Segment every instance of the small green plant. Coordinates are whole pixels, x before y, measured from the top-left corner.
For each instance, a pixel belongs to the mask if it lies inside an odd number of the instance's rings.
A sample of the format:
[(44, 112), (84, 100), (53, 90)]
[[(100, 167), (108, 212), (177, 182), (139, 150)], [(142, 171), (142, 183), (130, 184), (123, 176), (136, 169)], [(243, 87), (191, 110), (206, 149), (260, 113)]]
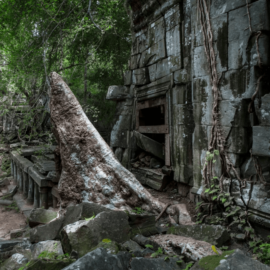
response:
[(158, 256), (163, 254), (163, 252), (162, 248), (159, 247), (157, 251), (152, 254), (151, 255), (152, 259), (153, 258), (159, 257)]
[(143, 209), (139, 207), (136, 207), (131, 211), (137, 214), (141, 214), (145, 212), (144, 211)]
[(182, 270), (186, 270), (190, 269), (194, 263), (193, 262), (189, 262), (186, 266), (186, 268)]
[[(260, 239), (255, 237), (254, 240), (249, 242), (249, 247), (254, 249), (252, 250), (255, 258), (266, 264), (270, 265), (270, 243), (266, 242), (264, 242)], [(270, 238), (270, 236), (267, 237)]]
[(102, 242), (105, 243), (110, 243), (113, 242), (109, 239), (103, 239)]
[(146, 246), (144, 247), (149, 248), (153, 249), (153, 246), (149, 244), (144, 245)]
[(95, 214), (93, 214), (93, 216), (89, 218), (85, 218), (86, 222), (87, 221), (91, 220), (95, 218)]
[(14, 210), (19, 213), (19, 211), (20, 211), (18, 206), (17, 206), (16, 202), (12, 202), (10, 205), (6, 206), (5, 205), (5, 209), (11, 211), (9, 210)]

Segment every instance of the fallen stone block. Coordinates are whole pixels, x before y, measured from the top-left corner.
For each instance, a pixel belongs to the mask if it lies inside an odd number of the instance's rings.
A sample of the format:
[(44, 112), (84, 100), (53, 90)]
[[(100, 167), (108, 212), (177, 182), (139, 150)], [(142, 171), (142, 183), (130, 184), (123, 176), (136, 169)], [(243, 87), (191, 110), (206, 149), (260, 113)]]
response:
[(34, 209), (30, 212), (29, 221), (29, 225), (30, 227), (34, 227), (41, 224), (44, 224), (48, 223), (57, 217), (57, 212), (51, 210), (47, 210), (42, 208), (36, 208), (38, 209)]
[(146, 247), (146, 245), (150, 245), (152, 246), (151, 249), (154, 249), (152, 250), (157, 251), (159, 247), (161, 247), (158, 243), (148, 238), (143, 236), (144, 235), (136, 235), (132, 240), (136, 242), (140, 245), (144, 247)]
[(25, 229), (18, 229), (14, 230), (11, 230), (10, 233), (10, 238), (12, 239), (22, 237), (25, 231)]
[(60, 241), (57, 241), (50, 240), (46, 241), (42, 241), (34, 245), (33, 244), (32, 255), (33, 259), (37, 259), (40, 254), (45, 251), (50, 253), (54, 253), (58, 255), (62, 255), (64, 254), (63, 251), (62, 246)]
[(199, 225), (195, 224), (197, 225), (181, 225), (173, 227), (171, 227), (168, 231), (168, 233), (170, 233), (187, 237), (191, 237), (197, 240), (204, 241), (209, 243), (218, 247), (222, 246), (225, 243), (230, 239), (230, 236), (227, 230), (223, 227), (219, 225)]
[[(154, 241), (163, 248), (165, 252), (169, 255), (177, 255), (175, 252), (176, 248), (181, 254), (181, 255), (185, 256), (188, 260), (197, 261), (204, 257), (212, 255), (214, 255), (214, 253), (212, 249), (212, 245), (206, 242), (196, 240), (190, 237), (186, 237), (177, 235), (169, 234), (165, 234), (167, 235), (160, 235), (151, 237), (151, 240)], [(220, 253), (222, 252), (218, 249), (216, 250)]]
[(31, 260), (29, 263), (29, 264), (26, 269), (29, 270), (41, 270), (50, 269), (57, 270), (61, 270), (65, 267), (71, 264), (75, 260), (66, 258), (67, 259), (58, 259), (60, 260), (54, 259), (45, 258), (43, 259), (39, 259)]
[(0, 200), (0, 205), (5, 205), (6, 206), (11, 205), (13, 201), (9, 200)]
[(21, 254), (17, 253), (15, 253), (7, 260), (6, 260), (0, 268), (0, 270), (17, 270), (21, 267), (25, 265), (28, 261), (28, 259)]
[(136, 242), (132, 240), (129, 240), (125, 242), (122, 246), (123, 247), (129, 251), (143, 251), (143, 248)]
[(30, 230), (30, 242), (32, 243), (36, 243), (41, 241), (52, 240), (59, 238), (59, 235), (63, 225), (64, 217), (61, 217), (47, 224), (38, 226)]
[(186, 204), (177, 204), (173, 206), (178, 210), (177, 212), (179, 213), (178, 220), (179, 224), (186, 225), (191, 225), (195, 223), (191, 221), (193, 220), (192, 219), (188, 211), (187, 210)]
[(155, 259), (149, 258), (134, 258), (131, 262), (131, 270), (148, 270), (152, 269), (157, 270), (171, 270), (184, 269), (185, 267), (185, 263), (178, 264), (175, 259), (169, 259), (165, 261), (164, 262), (164, 258), (159, 258)]
[(63, 247), (65, 253), (69, 253), (73, 250), (78, 253), (78, 256), (81, 257), (94, 248), (104, 239), (109, 239), (118, 243), (126, 242), (129, 239), (130, 227), (128, 223), (128, 217), (125, 212), (119, 211), (113, 211), (111, 212), (103, 212), (99, 214), (91, 220), (81, 220), (69, 225), (65, 226), (61, 232), (61, 240)]
[(1, 188), (6, 186), (10, 184), (10, 178), (9, 177), (5, 177), (5, 178), (0, 180), (0, 186)]
[(22, 239), (18, 240), (20, 239), (16, 240), (8, 240), (0, 241), (0, 252), (3, 252), (13, 249), (13, 247), (14, 247), (18, 244), (23, 242), (23, 240)]
[(72, 270), (76, 269), (85, 270), (91, 269), (106, 270), (128, 270), (129, 268), (129, 262), (132, 257), (131, 253), (125, 252), (120, 252), (116, 255), (109, 254), (106, 250), (102, 248), (98, 248), (93, 251), (88, 253), (70, 265), (64, 268), (63, 270)]
[(137, 235), (137, 234), (141, 234), (144, 236), (150, 236), (158, 233), (158, 230), (155, 225), (156, 223), (156, 215), (152, 214), (129, 214), (129, 224), (131, 227), (131, 237)]
[(134, 131), (135, 137), (136, 135), (136, 140), (138, 147), (139, 147), (145, 151), (152, 154), (157, 157), (163, 160), (165, 159), (165, 156), (163, 152), (163, 146), (161, 143), (157, 142), (142, 134), (138, 132)]
[(220, 265), (214, 269), (219, 270), (228, 270), (226, 269), (235, 270), (242, 269), (249, 270), (253, 270), (257, 269), (264, 270), (270, 270), (270, 267), (258, 261), (253, 259), (249, 256), (246, 256), (242, 250), (237, 249), (235, 252), (224, 259), (220, 261)]

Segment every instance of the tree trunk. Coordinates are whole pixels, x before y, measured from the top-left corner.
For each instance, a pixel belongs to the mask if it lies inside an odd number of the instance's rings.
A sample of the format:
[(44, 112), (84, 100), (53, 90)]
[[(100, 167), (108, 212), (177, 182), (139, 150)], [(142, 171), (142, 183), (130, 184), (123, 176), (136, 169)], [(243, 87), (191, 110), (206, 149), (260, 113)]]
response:
[(58, 187), (61, 198), (61, 206), (66, 207), (69, 203), (92, 202), (101, 204), (112, 209), (130, 210), (136, 206), (148, 211), (159, 212), (166, 206), (151, 195), (140, 183), (135, 176), (120, 164), (109, 147), (91, 123), (85, 114), (76, 98), (68, 86), (56, 72), (50, 73), (51, 91), (51, 118), (56, 130), (58, 139), (62, 165), (62, 170)]

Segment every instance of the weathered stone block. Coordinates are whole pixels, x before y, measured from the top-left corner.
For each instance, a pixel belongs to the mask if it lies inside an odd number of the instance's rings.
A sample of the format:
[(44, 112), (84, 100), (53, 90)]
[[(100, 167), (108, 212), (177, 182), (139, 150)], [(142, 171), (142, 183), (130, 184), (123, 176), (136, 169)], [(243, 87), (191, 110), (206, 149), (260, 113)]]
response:
[(149, 48), (149, 45), (148, 40), (149, 42), (148, 36), (148, 32), (147, 30), (143, 30), (141, 31), (137, 33), (136, 32), (137, 39), (136, 43), (137, 49), (137, 53), (141, 53), (142, 52), (148, 48)]
[(141, 69), (137, 69), (133, 71), (133, 76), (132, 78), (133, 84), (138, 85), (142, 85), (146, 84), (150, 82), (148, 68), (139, 68)]
[(180, 29), (180, 25), (178, 25), (166, 32), (166, 43), (167, 55), (169, 56), (174, 55), (172, 56), (180, 55), (181, 53), (181, 44)]
[(117, 101), (119, 100), (123, 100), (127, 98), (131, 98), (131, 96), (129, 94), (129, 88), (125, 86), (118, 86), (114, 85), (109, 87), (108, 90), (106, 97), (107, 100), (113, 100)]
[(261, 99), (261, 104), (258, 99), (255, 99), (255, 108), (256, 114), (259, 120), (260, 125), (265, 126), (270, 126), (270, 94), (265, 94)]
[(127, 86), (132, 84), (132, 71), (129, 70), (125, 72), (124, 77), (124, 85)]
[(248, 153), (252, 143), (251, 140), (250, 134), (252, 133), (252, 128), (238, 127), (232, 127), (231, 130), (229, 137), (227, 138), (228, 152), (236, 153), (239, 154), (243, 154)]
[(155, 21), (156, 22), (151, 23), (150, 27), (148, 29), (148, 43), (150, 46), (150, 47), (154, 44), (161, 40), (164, 40), (165, 38), (165, 22), (163, 18), (161, 18)]
[(64, 218), (65, 217), (61, 217), (47, 224), (35, 227), (30, 230), (30, 242), (32, 243), (36, 243), (41, 241), (52, 240), (56, 239), (58, 237), (63, 224)]
[[(193, 110), (192, 103), (187, 103), (189, 104), (184, 104), (174, 105), (173, 110), (173, 119), (174, 125), (187, 125), (191, 126), (194, 125), (193, 114)], [(183, 134), (184, 137), (187, 135)]]
[(248, 256), (246, 256), (242, 250), (237, 249), (234, 253), (228, 256), (223, 260), (220, 261), (220, 265), (214, 269), (219, 270), (226, 270), (229, 268), (233, 270), (239, 269), (252, 270), (256, 269), (265, 270), (270, 270), (270, 267), (256, 260), (252, 259), (252, 257)]
[[(233, 10), (239, 9), (241, 7), (246, 5), (246, 0), (233, 0), (229, 1), (217, 0), (212, 3), (211, 2), (210, 13), (210, 17), (215, 17)], [(248, 1), (248, 3), (251, 3), (253, 1), (249, 0)]]
[(222, 246), (225, 243), (230, 239), (230, 236), (227, 230), (223, 227), (219, 225), (179, 225), (181, 226), (173, 227), (170, 229), (173, 234), (179, 235), (187, 237), (191, 237), (197, 240), (204, 241), (208, 242), (209, 243), (218, 247)]
[(177, 84), (185, 84), (191, 81), (190, 72), (185, 69), (180, 69), (182, 70), (178, 70), (174, 72), (174, 83)]
[[(213, 42), (218, 42), (217, 47), (218, 51), (222, 51), (226, 48), (223, 48), (223, 43), (227, 48), (228, 36), (228, 23), (227, 14), (221, 14), (223, 15), (213, 17), (211, 20), (212, 31), (213, 35)], [(195, 47), (203, 46), (204, 45), (203, 36), (201, 28), (200, 20), (198, 17), (197, 24), (197, 29), (195, 25), (195, 29), (194, 42)], [(213, 3), (210, 5), (212, 6), (215, 4)]]
[(166, 57), (165, 39), (164, 41), (164, 39), (160, 40), (158, 42), (154, 44), (148, 49), (143, 52), (141, 56), (139, 66), (140, 68), (153, 64)]
[(156, 79), (156, 72), (157, 66), (158, 65), (154, 64), (148, 67), (149, 70), (149, 74), (150, 82), (154, 82)]
[(220, 89), (222, 100), (230, 100), (243, 97), (247, 97), (246, 94), (246, 89), (249, 83), (250, 76), (249, 73), (250, 73), (248, 69), (244, 68), (240, 70), (232, 70), (228, 71), (225, 73), (220, 81)]
[(125, 252), (119, 252), (117, 255), (111, 254), (104, 249), (103, 248), (99, 248), (89, 253), (88, 253), (73, 263), (62, 269), (65, 270), (71, 270), (78, 269), (83, 270), (94, 269), (105, 270), (109, 269), (116, 270), (128, 270), (129, 268), (129, 263), (132, 257), (131, 253)]
[(166, 30), (167, 31), (174, 27), (181, 22), (180, 7), (180, 5), (178, 4), (174, 6), (167, 11), (166, 12), (164, 16), (165, 20)]
[(136, 137), (137, 146), (141, 148), (143, 150), (150, 153), (159, 158), (164, 160), (165, 157), (163, 151), (163, 145), (160, 143), (151, 139), (148, 137), (140, 133), (135, 131), (134, 133)]
[(32, 227), (36, 226), (40, 224), (45, 224), (49, 222), (57, 217), (57, 212), (50, 210), (43, 209), (41, 208), (36, 208), (38, 209), (34, 209), (30, 212), (29, 221), (29, 226)]
[(210, 99), (211, 103), (212, 101), (212, 90), (209, 76), (203, 76), (205, 77), (198, 78), (194, 78), (193, 81), (193, 102), (206, 102)]
[(254, 155), (265, 156), (270, 156), (270, 149), (269, 145), (270, 143), (270, 127), (266, 126), (254, 126), (253, 129), (253, 137), (252, 152)]
[[(205, 125), (195, 125), (195, 127), (193, 137), (193, 148), (201, 150), (203, 149), (207, 149), (208, 147), (208, 136), (210, 135), (209, 132), (209, 127), (210, 129), (212, 128)], [(209, 139), (210, 141), (210, 136)]]
[(168, 62), (168, 58), (162, 60), (157, 63), (156, 75), (156, 79), (159, 79), (166, 76), (170, 74), (170, 71)]
[[(248, 7), (244, 6), (240, 8), (229, 12), (229, 25), (228, 34), (229, 42), (233, 40), (246, 40), (250, 33), (248, 28), (249, 26), (249, 21), (247, 15), (247, 8)], [(270, 25), (269, 22), (268, 5), (267, 0), (261, 0), (251, 4), (249, 8), (251, 18), (251, 23), (252, 31), (256, 32), (262, 29), (269, 30)]]
[(125, 212), (119, 211), (114, 211), (110, 212), (103, 212), (99, 214), (94, 218), (90, 220), (82, 220), (69, 225), (65, 226), (61, 232), (62, 243), (64, 251), (69, 253), (73, 250), (77, 252), (79, 257), (83, 256), (94, 248), (104, 239), (109, 239), (116, 242), (121, 243), (127, 241), (129, 238), (130, 227), (128, 224), (128, 217)]
[(131, 56), (130, 65), (130, 69), (131, 69), (133, 70), (138, 68), (139, 66), (140, 61), (141, 57), (141, 54), (136, 54)]
[(191, 103), (192, 101), (192, 97), (191, 84), (187, 84), (189, 85), (176, 85), (172, 90), (172, 103), (175, 105), (180, 104), (184, 104)]
[(116, 157), (119, 161), (120, 163), (122, 161), (123, 153), (123, 149), (121, 148), (117, 148), (115, 151), (115, 155)]
[(113, 129), (111, 133), (110, 142), (110, 146), (113, 147), (119, 147), (126, 148), (127, 146), (128, 131), (127, 130)]
[[(265, 35), (261, 35), (258, 40), (258, 46), (259, 54), (258, 54), (256, 42), (255, 43), (256, 37), (253, 37), (249, 43), (249, 50), (247, 50), (247, 59), (250, 65), (259, 66), (259, 61), (262, 65), (266, 66), (270, 65), (270, 52), (269, 54), (270, 48), (270, 37)], [(250, 45), (250, 44), (252, 41), (252, 45)], [(260, 53), (260, 58), (259, 56)]]
[(63, 255), (64, 254), (63, 251), (62, 246), (60, 241), (57, 241), (49, 240), (47, 241), (42, 241), (34, 245), (33, 246), (32, 253), (33, 259), (37, 259), (41, 252), (42, 253), (44, 251), (51, 252), (55, 253), (59, 255)]

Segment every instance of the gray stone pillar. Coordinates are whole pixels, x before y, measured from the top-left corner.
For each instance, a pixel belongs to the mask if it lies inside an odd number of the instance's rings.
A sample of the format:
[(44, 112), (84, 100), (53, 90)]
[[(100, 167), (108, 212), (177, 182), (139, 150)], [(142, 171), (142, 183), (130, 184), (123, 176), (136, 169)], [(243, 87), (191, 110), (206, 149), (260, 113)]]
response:
[(48, 209), (48, 188), (44, 187), (40, 188), (39, 187), (40, 197), (40, 208)]
[(22, 169), (18, 166), (17, 167), (17, 182), (19, 191), (22, 192), (23, 190), (23, 173)]
[(33, 179), (29, 176), (28, 177), (29, 180), (28, 185), (29, 183), (28, 190), (28, 196), (27, 201), (29, 204), (33, 204), (34, 200), (34, 183)]
[(11, 175), (14, 176), (14, 162), (15, 161), (11, 160)]
[(14, 183), (17, 184), (17, 166), (15, 162), (14, 163), (14, 176), (13, 174)]
[(53, 198), (53, 208), (57, 208), (57, 205), (58, 201), (56, 197), (54, 195)]
[(34, 183), (34, 206), (32, 207), (36, 208), (39, 208), (40, 197), (39, 188), (38, 184), (35, 182)]
[(28, 195), (29, 183), (29, 177), (27, 173), (23, 171), (23, 195), (24, 199), (27, 199)]

